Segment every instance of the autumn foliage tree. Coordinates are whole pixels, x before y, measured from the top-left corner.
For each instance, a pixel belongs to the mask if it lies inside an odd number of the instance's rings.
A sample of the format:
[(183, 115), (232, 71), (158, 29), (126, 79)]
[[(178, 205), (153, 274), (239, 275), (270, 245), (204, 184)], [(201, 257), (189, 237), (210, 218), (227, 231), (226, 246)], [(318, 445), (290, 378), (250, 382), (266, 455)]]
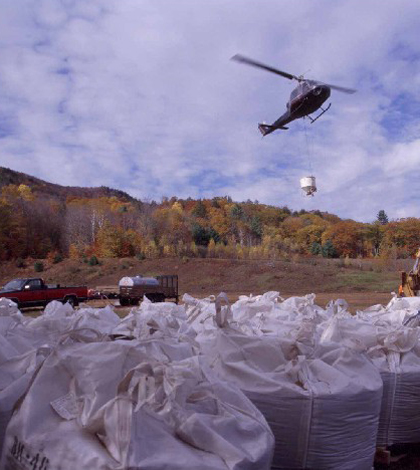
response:
[(328, 227), (322, 235), (323, 244), (330, 240), (339, 256), (346, 256), (350, 257), (363, 256), (365, 253), (365, 247), (361, 235), (363, 232), (363, 224), (352, 221), (342, 221)]
[(83, 193), (66, 195), (61, 191), (59, 199), (42, 195), (25, 184), (5, 184), (0, 190), (0, 260), (21, 259), (29, 257), (53, 260), (58, 256), (79, 259), (83, 257), (124, 257), (137, 256), (141, 258), (206, 256), (215, 258), (260, 259), (286, 258), (290, 256), (337, 256), (346, 257), (377, 256), (390, 251), (401, 257), (413, 255), (420, 245), (420, 219), (412, 218), (389, 221), (384, 211), (380, 211), (376, 220), (370, 224), (341, 219), (333, 214), (317, 211), (291, 211), (286, 206), (276, 207), (250, 201), (236, 202), (227, 196), (196, 200), (192, 199), (164, 198), (160, 203), (129, 200), (123, 195), (91, 197)]
[(398, 251), (398, 255), (405, 257), (414, 255), (420, 246), (420, 219), (414, 218), (406, 218), (396, 222), (389, 222), (384, 228), (384, 233), (382, 241), (383, 246), (388, 247), (395, 246)]

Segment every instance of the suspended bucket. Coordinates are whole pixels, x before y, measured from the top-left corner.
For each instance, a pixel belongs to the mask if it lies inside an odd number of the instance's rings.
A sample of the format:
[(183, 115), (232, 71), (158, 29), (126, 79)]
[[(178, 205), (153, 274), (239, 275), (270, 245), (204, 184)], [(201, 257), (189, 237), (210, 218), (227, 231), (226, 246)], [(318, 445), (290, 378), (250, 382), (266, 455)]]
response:
[(316, 184), (316, 180), (314, 176), (308, 176), (300, 179), (300, 184), (302, 189), (306, 194), (308, 196), (313, 196), (313, 194), (317, 191)]

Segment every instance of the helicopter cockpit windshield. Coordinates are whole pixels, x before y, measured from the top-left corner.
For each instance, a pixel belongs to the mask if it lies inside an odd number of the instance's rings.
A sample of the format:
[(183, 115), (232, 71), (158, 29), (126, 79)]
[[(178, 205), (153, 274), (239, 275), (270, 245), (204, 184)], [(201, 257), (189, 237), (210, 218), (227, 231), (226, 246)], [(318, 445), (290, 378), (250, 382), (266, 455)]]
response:
[(318, 84), (316, 81), (312, 80), (304, 80), (300, 85), (301, 89), (301, 93), (306, 93), (310, 91), (312, 89), (318, 86)]
[(316, 86), (318, 84), (314, 81), (310, 80), (307, 80), (300, 82), (298, 86), (291, 92), (290, 99), (292, 101), (298, 97), (300, 95), (309, 92), (312, 88)]

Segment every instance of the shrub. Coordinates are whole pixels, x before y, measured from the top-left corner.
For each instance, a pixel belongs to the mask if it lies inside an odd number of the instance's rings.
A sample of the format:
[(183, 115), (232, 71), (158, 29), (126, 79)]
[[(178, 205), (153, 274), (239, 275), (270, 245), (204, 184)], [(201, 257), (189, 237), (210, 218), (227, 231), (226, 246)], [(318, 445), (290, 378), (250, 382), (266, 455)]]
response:
[(322, 248), (321, 244), (317, 242), (313, 242), (310, 250), (311, 254), (316, 255), (322, 254)]
[(96, 256), (94, 255), (92, 255), (89, 260), (88, 263), (91, 266), (95, 266), (99, 264), (99, 262)]
[(17, 258), (16, 261), (16, 267), (19, 268), (25, 268), (26, 266), (25, 261), (21, 258)]
[(44, 266), (43, 262), (39, 261), (36, 261), (34, 264), (34, 268), (35, 272), (40, 272), (44, 271)]
[(144, 253), (142, 252), (140, 252), (136, 254), (136, 258), (141, 261), (146, 259), (146, 257)]
[(53, 263), (56, 264), (57, 264), (63, 261), (63, 258), (61, 254), (56, 254), (53, 259)]

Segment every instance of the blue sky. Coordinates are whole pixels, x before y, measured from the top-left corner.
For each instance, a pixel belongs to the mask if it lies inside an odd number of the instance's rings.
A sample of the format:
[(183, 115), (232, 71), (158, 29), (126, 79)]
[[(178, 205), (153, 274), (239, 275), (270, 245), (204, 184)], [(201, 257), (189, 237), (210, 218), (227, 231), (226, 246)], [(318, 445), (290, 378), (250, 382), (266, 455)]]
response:
[[(62, 185), (116, 187), (144, 200), (159, 200), (164, 196), (203, 198), (229, 194), (234, 200), (253, 200), (294, 209), (317, 209), (361, 221), (371, 222), (383, 208), (391, 219), (419, 216), (420, 195), (416, 183), (420, 160), (420, 1), (414, 0), (143, 0), (0, 0), (0, 165)], [(294, 83), (268, 73), (229, 61), (237, 52), (297, 75), (358, 89), (353, 96), (332, 91), (330, 110), (313, 125), (296, 120), (286, 132), (276, 132), (262, 139), (257, 129), (257, 122), (272, 122), (282, 114)], [(299, 178), (312, 173), (317, 178), (318, 192), (313, 199), (305, 197), (299, 187)]]

